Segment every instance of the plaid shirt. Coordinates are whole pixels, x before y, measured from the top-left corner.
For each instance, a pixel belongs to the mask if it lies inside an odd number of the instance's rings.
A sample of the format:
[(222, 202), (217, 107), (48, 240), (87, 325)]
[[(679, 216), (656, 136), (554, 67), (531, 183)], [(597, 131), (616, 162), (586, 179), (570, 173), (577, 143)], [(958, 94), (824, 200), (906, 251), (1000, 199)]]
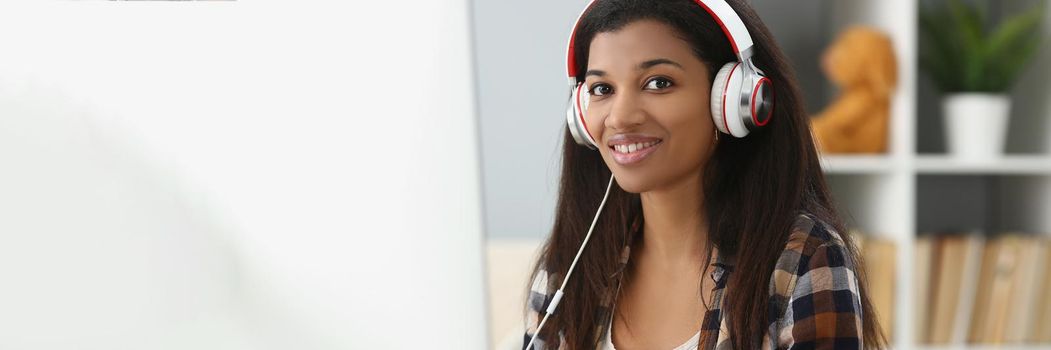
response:
[[(772, 316), (762, 340), (762, 349), (862, 349), (862, 312), (858, 282), (853, 263), (839, 234), (831, 227), (808, 214), (802, 213), (795, 219), (789, 239), (777, 262), (770, 280), (770, 297), (768, 301)], [(700, 345), (700, 349), (729, 349), (733, 346), (728, 338), (728, 325), (721, 312), (723, 296), (728, 279), (734, 266), (717, 253), (710, 276), (716, 285), (712, 296), (715, 307), (705, 312), (702, 323), (702, 339), (709, 339), (706, 343)], [(526, 313), (526, 329), (523, 346), (529, 341), (561, 281), (561, 276), (550, 276), (542, 269), (533, 277)], [(608, 311), (614, 301), (614, 290), (604, 294), (599, 318), (608, 322)], [(534, 349), (565, 349), (564, 332), (559, 331), (560, 338), (556, 344), (548, 344), (539, 339), (534, 344)], [(629, 258), (631, 245), (630, 241), (625, 244), (620, 262), (622, 271)], [(596, 328), (600, 340), (606, 330), (604, 326)], [(550, 322), (545, 327), (554, 327)]]

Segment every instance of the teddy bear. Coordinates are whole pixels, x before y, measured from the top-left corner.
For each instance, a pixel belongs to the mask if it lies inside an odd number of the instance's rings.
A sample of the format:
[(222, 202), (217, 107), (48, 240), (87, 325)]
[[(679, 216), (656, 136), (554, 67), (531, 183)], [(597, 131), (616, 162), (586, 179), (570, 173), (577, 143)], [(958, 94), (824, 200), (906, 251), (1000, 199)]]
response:
[(839, 88), (839, 94), (832, 103), (812, 119), (812, 130), (822, 153), (885, 153), (887, 148), (889, 116), (891, 95), (897, 83), (897, 64), (891, 40), (886, 34), (874, 28), (863, 26), (853, 26), (840, 33), (831, 45), (823, 52), (820, 63), (821, 69), (829, 80)]

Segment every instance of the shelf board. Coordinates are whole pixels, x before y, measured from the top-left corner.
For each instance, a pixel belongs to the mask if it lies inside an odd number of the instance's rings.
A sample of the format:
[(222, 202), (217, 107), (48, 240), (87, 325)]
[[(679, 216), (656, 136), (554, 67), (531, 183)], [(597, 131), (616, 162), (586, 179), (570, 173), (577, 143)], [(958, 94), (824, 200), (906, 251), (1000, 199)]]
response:
[(893, 168), (893, 161), (886, 155), (827, 155), (821, 157), (821, 164), (826, 173), (839, 174), (880, 174), (890, 172)]
[(1048, 349), (1051, 344), (1037, 344), (1019, 344), (1003, 345), (981, 344), (948, 345), (922, 345), (915, 347), (920, 350), (1002, 350), (1035, 350), (1039, 349), (1044, 350)]
[(921, 155), (916, 157), (915, 165), (917, 173), (926, 174), (993, 174), (1016, 175), (1051, 175), (1051, 157), (1044, 155), (1009, 155), (986, 162), (963, 162), (944, 155)]

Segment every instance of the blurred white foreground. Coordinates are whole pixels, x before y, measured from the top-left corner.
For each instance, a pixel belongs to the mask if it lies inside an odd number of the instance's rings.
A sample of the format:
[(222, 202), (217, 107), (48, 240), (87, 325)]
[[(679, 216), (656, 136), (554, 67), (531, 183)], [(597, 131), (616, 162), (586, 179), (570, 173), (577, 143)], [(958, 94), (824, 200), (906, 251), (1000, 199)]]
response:
[(7, 2), (0, 5), (0, 261), (0, 349), (480, 349), (486, 346), (478, 159), (467, 4), (464, 0), (430, 1), (267, 5), (257, 2)]

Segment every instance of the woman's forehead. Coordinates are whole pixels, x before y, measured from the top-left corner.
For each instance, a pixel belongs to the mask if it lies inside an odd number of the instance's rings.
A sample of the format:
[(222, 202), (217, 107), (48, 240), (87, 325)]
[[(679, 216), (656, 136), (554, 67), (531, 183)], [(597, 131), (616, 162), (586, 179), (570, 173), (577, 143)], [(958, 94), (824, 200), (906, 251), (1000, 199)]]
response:
[(613, 70), (624, 69), (635, 69), (640, 63), (657, 58), (668, 58), (685, 66), (694, 64), (698, 61), (694, 55), (690, 46), (673, 28), (666, 24), (653, 20), (641, 20), (628, 24), (616, 31), (597, 33), (590, 44), (587, 64), (589, 69)]

